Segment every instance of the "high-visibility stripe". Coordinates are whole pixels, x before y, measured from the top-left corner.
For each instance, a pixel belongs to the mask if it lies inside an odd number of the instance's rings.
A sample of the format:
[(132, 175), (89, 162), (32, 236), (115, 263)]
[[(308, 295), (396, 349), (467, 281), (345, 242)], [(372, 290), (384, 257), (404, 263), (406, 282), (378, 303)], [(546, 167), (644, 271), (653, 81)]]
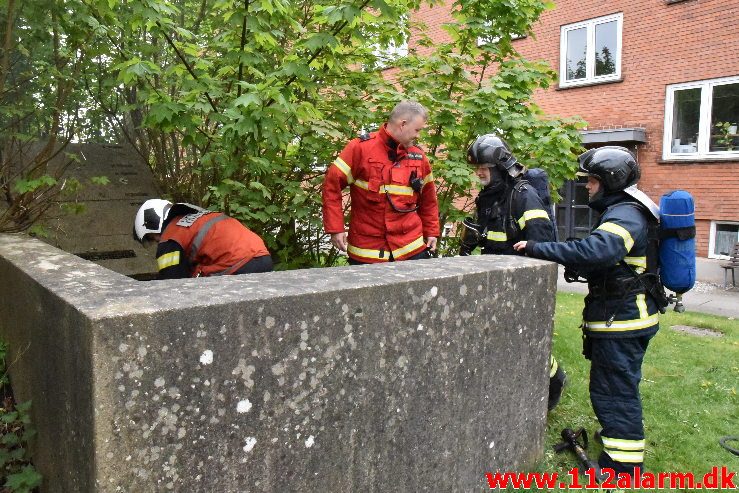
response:
[(400, 195), (409, 196), (413, 195), (414, 191), (410, 186), (390, 185), (382, 185), (379, 190), (379, 193), (389, 193), (395, 195)]
[(521, 229), (525, 229), (525, 223), (530, 220), (535, 219), (549, 219), (549, 216), (546, 211), (539, 209), (529, 210), (525, 211), (522, 217), (518, 219), (518, 224)]
[(549, 377), (552, 378), (556, 373), (558, 369), (558, 364), (556, 360), (553, 355), (550, 355), (550, 370)]
[(628, 452), (616, 450), (611, 450), (604, 447), (604, 451), (609, 455), (612, 460), (616, 462), (629, 463), (642, 463), (644, 460), (644, 452)]
[(623, 259), (627, 264), (633, 266), (635, 271), (638, 273), (643, 273), (646, 269), (647, 265), (647, 261), (646, 256), (638, 257), (628, 257), (628, 256)]
[[(371, 259), (375, 259), (383, 261), (389, 261), (389, 252), (382, 250), (365, 249), (356, 247), (352, 245), (348, 245), (347, 252), (359, 257)], [(380, 255), (382, 251), (382, 257)]]
[(618, 439), (601, 436), (604, 448), (624, 450), (625, 451), (643, 451), (645, 447), (645, 439), (632, 440), (626, 439)]
[(414, 250), (424, 246), (423, 236), (419, 238), (407, 245), (392, 251), (393, 257), (396, 258), (400, 257)]
[(169, 253), (165, 254), (157, 258), (158, 270), (162, 270), (168, 267), (180, 264), (180, 251), (176, 251)]
[(429, 183), (433, 181), (433, 175), (434, 174), (430, 173), (424, 177), (422, 181), (424, 186)]
[(340, 158), (337, 158), (333, 164), (337, 166), (337, 167), (342, 173), (346, 175), (348, 183), (351, 184), (355, 181), (352, 175), (351, 168), (347, 163)]
[(360, 257), (364, 258), (381, 260), (382, 261), (388, 261), (390, 257), (390, 253), (392, 253), (392, 257), (396, 259), (406, 254), (424, 246), (423, 236), (408, 244), (390, 252), (383, 250), (365, 249), (350, 245), (348, 247), (348, 252)]
[(224, 214), (220, 214), (218, 215), (214, 215), (205, 222), (197, 233), (190, 246), (189, 258), (191, 263), (195, 265), (199, 250), (207, 234), (213, 225), (229, 218)]
[(609, 327), (605, 321), (583, 321), (583, 327), (589, 330), (597, 332), (629, 331), (642, 329), (653, 326), (659, 322), (659, 318), (657, 313), (656, 313), (647, 317), (634, 320), (617, 321), (613, 321)]
[(640, 319), (645, 319), (649, 316), (647, 307), (645, 294), (641, 293), (636, 296), (636, 304), (639, 310), (639, 315)]
[(601, 436), (604, 451), (616, 462), (637, 463), (643, 462), (644, 456), (645, 440), (641, 439), (635, 440), (610, 438), (605, 436)]
[(507, 237), (506, 232), (496, 231), (488, 231), (487, 235), (487, 239), (491, 241), (494, 241), (503, 242), (507, 241)]
[(622, 238), (625, 247), (628, 253), (633, 246), (634, 241), (630, 234), (626, 229), (619, 225), (611, 222), (607, 222), (600, 225), (597, 229), (605, 231), (616, 235)]
[[(381, 185), (378, 192), (382, 194), (387, 193), (394, 195), (412, 196), (414, 192), (412, 188), (408, 186), (396, 185)], [(369, 186), (366, 181), (357, 179), (353, 183), (353, 185), (363, 189), (369, 191)]]

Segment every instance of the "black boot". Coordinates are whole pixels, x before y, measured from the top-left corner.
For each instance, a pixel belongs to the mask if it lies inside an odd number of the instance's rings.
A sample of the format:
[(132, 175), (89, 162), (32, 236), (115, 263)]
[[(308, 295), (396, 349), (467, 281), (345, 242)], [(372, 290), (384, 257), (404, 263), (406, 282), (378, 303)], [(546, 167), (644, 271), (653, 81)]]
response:
[(548, 412), (552, 411), (557, 405), (561, 397), (567, 378), (565, 373), (561, 367), (558, 367), (555, 374), (550, 379), (549, 384), (548, 407)]

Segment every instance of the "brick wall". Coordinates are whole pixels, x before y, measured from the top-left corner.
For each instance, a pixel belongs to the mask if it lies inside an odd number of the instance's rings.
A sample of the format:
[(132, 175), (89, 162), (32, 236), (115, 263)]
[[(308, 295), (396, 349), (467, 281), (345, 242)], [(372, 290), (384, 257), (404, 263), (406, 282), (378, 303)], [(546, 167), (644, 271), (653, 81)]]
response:
[[(642, 170), (641, 188), (656, 201), (666, 191), (678, 188), (689, 190), (696, 198), (696, 216), (698, 220), (698, 256), (708, 256), (710, 220), (739, 221), (739, 160), (714, 162), (696, 161), (675, 163), (662, 162), (662, 155), (666, 86), (672, 84), (739, 75), (739, 0), (690, 0), (669, 5), (663, 0), (557, 0), (555, 9), (546, 11), (534, 28), (535, 35), (515, 41), (514, 46), (526, 58), (547, 60), (555, 70), (559, 70), (560, 42), (560, 26), (617, 13), (623, 13), (622, 62), (622, 81), (591, 86), (561, 89), (553, 88), (535, 93), (535, 100), (547, 114), (562, 116), (578, 116), (587, 121), (589, 130), (629, 127), (642, 127), (646, 129), (647, 143), (638, 147), (638, 155)], [(413, 20), (421, 20), (431, 27), (450, 20), (448, 7), (423, 8)], [(435, 39), (444, 39), (445, 34), (438, 27), (431, 31)]]

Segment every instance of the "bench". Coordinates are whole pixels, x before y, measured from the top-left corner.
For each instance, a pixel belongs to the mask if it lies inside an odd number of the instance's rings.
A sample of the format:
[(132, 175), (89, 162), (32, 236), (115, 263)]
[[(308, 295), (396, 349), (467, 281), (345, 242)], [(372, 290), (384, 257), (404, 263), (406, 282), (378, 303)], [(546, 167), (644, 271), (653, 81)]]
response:
[(728, 289), (728, 284), (727, 279), (729, 270), (731, 270), (732, 280), (732, 286), (736, 288), (735, 272), (739, 267), (739, 241), (734, 246), (728, 262), (720, 265), (724, 270), (724, 287)]

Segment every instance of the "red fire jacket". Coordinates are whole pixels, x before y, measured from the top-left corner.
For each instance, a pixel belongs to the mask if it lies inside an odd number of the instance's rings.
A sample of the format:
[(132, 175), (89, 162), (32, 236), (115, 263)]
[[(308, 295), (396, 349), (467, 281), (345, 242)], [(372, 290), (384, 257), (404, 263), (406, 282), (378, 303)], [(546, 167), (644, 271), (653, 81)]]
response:
[[(349, 224), (348, 253), (351, 258), (364, 263), (376, 263), (388, 261), (391, 255), (396, 260), (402, 260), (419, 253), (425, 249), (424, 237), (439, 237), (439, 217), (436, 193), (431, 167), (421, 148), (413, 146), (406, 148), (397, 145), (383, 126), (379, 131), (350, 141), (327, 171), (323, 187), (323, 219), (325, 231), (330, 234), (345, 232), (342, 208), (342, 190), (350, 185), (351, 211)], [(415, 192), (411, 183), (414, 178), (421, 181), (416, 185), (421, 189)]]
[[(166, 227), (161, 236), (160, 245), (170, 240), (180, 245), (191, 267), (191, 277), (225, 274), (231, 274), (254, 258), (270, 255), (262, 239), (238, 221), (221, 213), (205, 211), (174, 218)], [(157, 257), (159, 271), (180, 263), (180, 252), (176, 251)]]

